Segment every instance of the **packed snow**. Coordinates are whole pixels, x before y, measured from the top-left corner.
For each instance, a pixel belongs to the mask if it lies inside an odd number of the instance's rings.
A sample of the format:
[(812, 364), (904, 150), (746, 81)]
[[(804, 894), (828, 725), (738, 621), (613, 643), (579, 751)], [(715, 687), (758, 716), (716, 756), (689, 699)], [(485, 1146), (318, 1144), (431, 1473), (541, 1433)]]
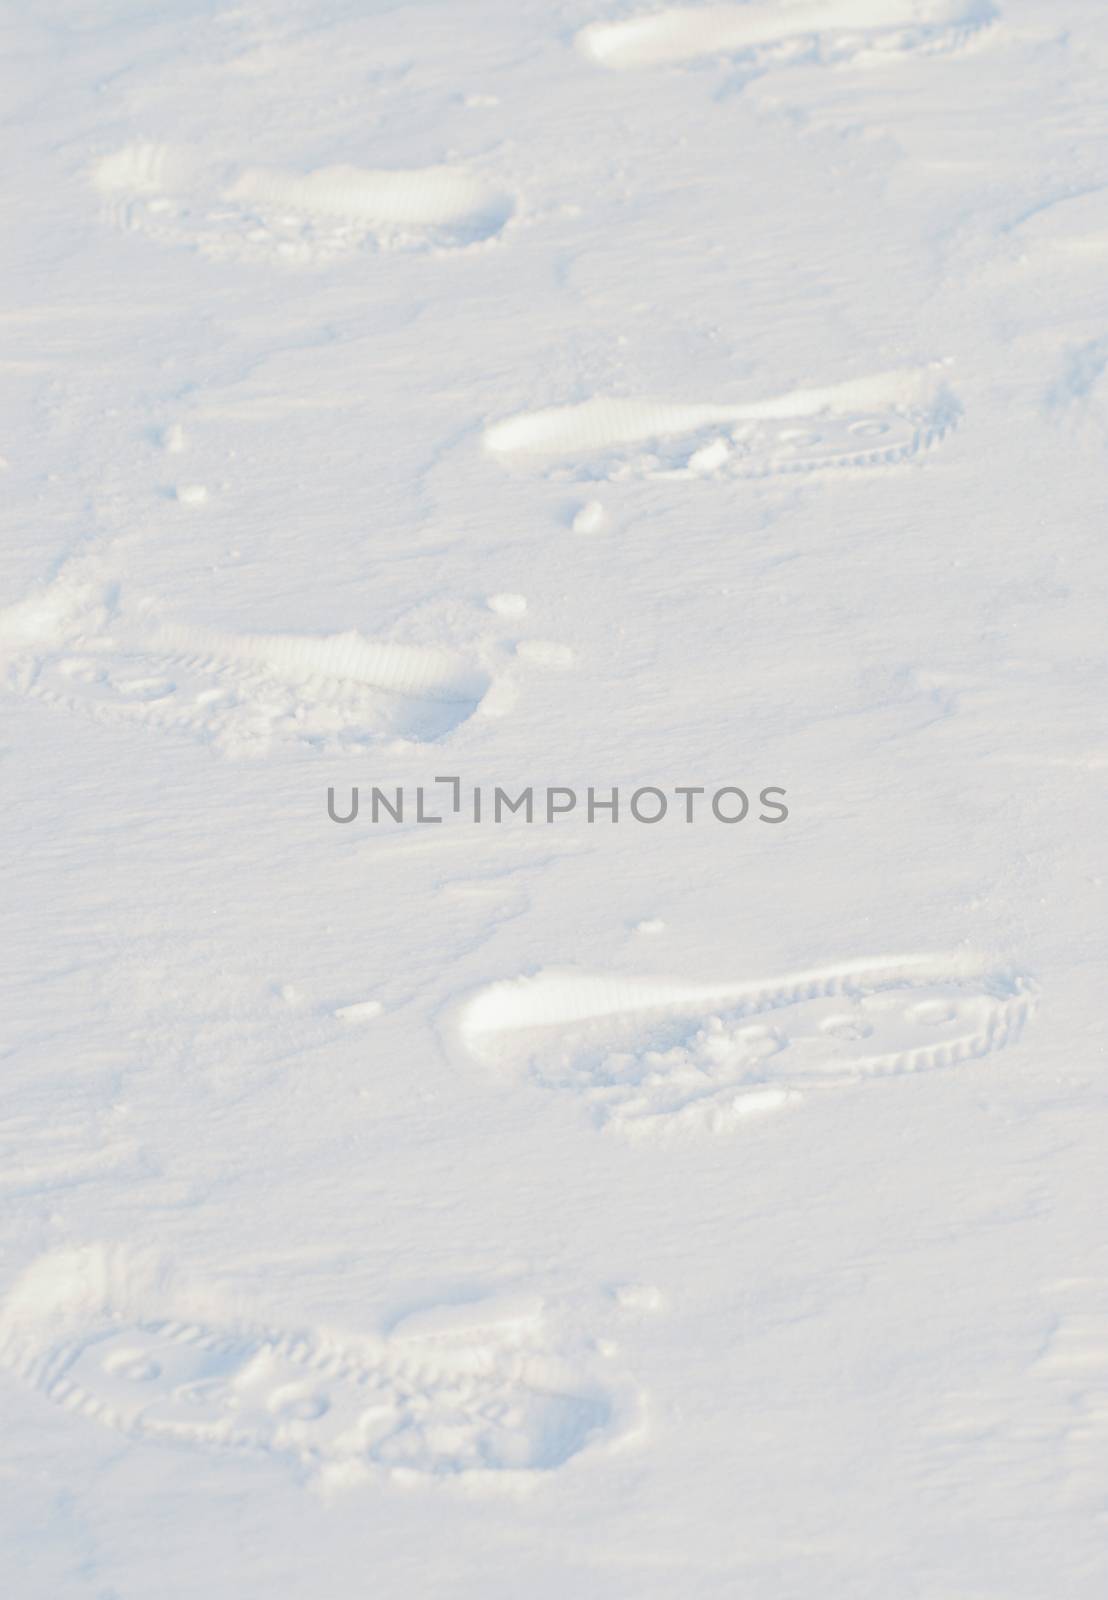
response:
[(1098, 0), (454, 0), (15, 0), (0, 11), (0, 76), (9, 154), (0, 263), (0, 757), (5, 783), (0, 1153), (0, 1571), (13, 1600), (1101, 1600), (1108, 1587), (1108, 1103), (1104, 1083), (1108, 294), (1108, 12)]

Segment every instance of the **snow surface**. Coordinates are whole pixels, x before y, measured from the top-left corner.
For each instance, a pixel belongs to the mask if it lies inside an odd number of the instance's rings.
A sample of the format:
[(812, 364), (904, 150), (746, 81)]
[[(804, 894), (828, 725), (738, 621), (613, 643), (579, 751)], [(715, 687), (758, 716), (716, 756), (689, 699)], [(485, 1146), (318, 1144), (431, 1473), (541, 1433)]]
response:
[[(1100, 1600), (1108, 1589), (1108, 1097), (1104, 1091), (1105, 469), (1108, 459), (1108, 11), (1099, 0), (759, 0), (651, 9), (648, 0), (13, 0), (0, 10), (5, 202), (0, 272), (0, 747), (5, 797), (0, 1149), (0, 1572), (11, 1600), (732, 1600)], [(739, 787), (753, 800), (743, 823), (716, 821), (710, 797)], [(536, 815), (492, 813), (495, 788), (536, 793)], [(636, 789), (671, 797), (657, 824), (629, 814)], [(760, 794), (785, 790), (788, 820), (759, 821)], [(588, 820), (586, 790), (624, 805)], [(705, 789), (690, 824), (675, 789)]]

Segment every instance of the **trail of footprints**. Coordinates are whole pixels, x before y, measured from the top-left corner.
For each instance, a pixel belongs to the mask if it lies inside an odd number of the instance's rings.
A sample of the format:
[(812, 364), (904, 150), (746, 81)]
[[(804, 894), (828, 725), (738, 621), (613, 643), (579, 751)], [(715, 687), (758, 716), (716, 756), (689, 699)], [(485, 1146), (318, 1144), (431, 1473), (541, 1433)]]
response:
[(153, 616), (121, 617), (104, 589), (64, 572), (48, 590), (0, 613), (0, 671), (9, 689), (103, 723), (128, 724), (189, 735), (230, 756), (262, 754), (276, 742), (355, 743), (389, 737), (425, 740), (440, 737), (472, 714), (490, 686), (489, 676), (473, 663), (442, 649), (372, 641), (354, 631), (330, 636), (239, 634), (162, 622)]
[(0, 1331), (0, 1363), (60, 1407), (139, 1440), (284, 1458), (334, 1484), (359, 1481), (375, 1468), (403, 1478), (524, 1475), (553, 1471), (591, 1445), (614, 1440), (631, 1425), (635, 1395), (593, 1346), (572, 1341), (562, 1350), (540, 1301), (522, 1299), (455, 1307), (411, 1319), (388, 1338), (342, 1344), (311, 1331), (296, 1334), (130, 1314), (109, 1305), (58, 1332), (52, 1315), (30, 1322), (14, 1319)]
[[(387, 1338), (341, 1341), (312, 1330), (290, 1333), (231, 1322), (224, 1325), (150, 1313), (141, 1294), (101, 1292), (90, 1301), (86, 1282), (111, 1279), (102, 1265), (71, 1286), (72, 1269), (46, 1261), (33, 1295), (13, 1293), (0, 1318), (0, 1364), (60, 1407), (139, 1440), (286, 1458), (330, 1486), (359, 1483), (375, 1470), (411, 1480), (448, 1477), (487, 1482), (521, 1482), (563, 1466), (587, 1449), (621, 1443), (641, 1431), (638, 1391), (611, 1365), (611, 1345), (557, 1327), (536, 1297), (480, 1301), (410, 1316)], [(704, 985), (554, 971), (492, 985), (466, 1001), (451, 1028), (472, 1058), (526, 1072), (542, 1086), (578, 1094), (600, 1122), (632, 1138), (686, 1131), (728, 1132), (749, 1116), (784, 1106), (811, 1091), (882, 1075), (934, 1070), (981, 1058), (1015, 1041), (1035, 1006), (1035, 986), (1022, 974), (992, 970), (970, 958), (918, 958), (819, 969), (763, 984)], [(1040, 1366), (1064, 1408), (1088, 1414), (1058, 1431), (1087, 1479), (1087, 1443), (1104, 1435), (1101, 1324), (1073, 1318), (1060, 1328)]]
[(656, 399), (595, 397), (579, 403), (518, 414), (489, 426), (484, 433), (485, 450), (500, 461), (586, 480), (751, 478), (884, 465), (906, 460), (937, 443), (957, 424), (961, 407), (937, 368), (879, 374), (824, 388), (792, 391), (760, 401), (737, 404), (671, 402)]
[(692, 63), (709, 58), (735, 58), (756, 71), (801, 60), (840, 61), (865, 54), (954, 49), (991, 22), (997, 14), (991, 0), (798, 0), (782, 4), (764, 0), (749, 3), (724, 3), (663, 8), (621, 20), (591, 23), (577, 34), (577, 47), (588, 60), (614, 71), (629, 71)]
[(543, 1088), (575, 1094), (600, 1125), (634, 1139), (691, 1131), (729, 1132), (750, 1116), (787, 1107), (811, 1092), (881, 1076), (933, 1070), (984, 1057), (1016, 1040), (1036, 1004), (1035, 986), (1024, 976), (957, 959), (919, 958), (850, 965), (800, 973), (775, 982), (712, 986), (554, 970), (491, 985), (463, 1003), (450, 1028), (468, 1058), (524, 1075)]
[[(338, 1481), (376, 1469), (411, 1476), (522, 1476), (551, 1470), (627, 1430), (635, 1396), (591, 1346), (561, 1344), (535, 1301), (402, 1326), (390, 1339), (352, 1341), (146, 1314), (125, 1299), (85, 1317), (0, 1324), (0, 1362), (60, 1407), (142, 1440), (285, 1457)], [(822, 1089), (971, 1062), (1013, 1043), (1035, 1008), (1035, 986), (1023, 975), (960, 959), (917, 958), (831, 967), (766, 983), (700, 985), (552, 970), (488, 987), (466, 1001), (449, 1030), (468, 1058), (578, 1097), (597, 1123), (631, 1138), (732, 1130), (750, 1116), (784, 1107)], [(110, 603), (63, 578), (44, 597), (0, 614), (0, 662), (11, 688), (94, 719), (188, 732), (231, 754), (263, 750), (280, 738), (436, 737), (471, 714), (490, 686), (485, 673), (447, 652), (370, 641), (353, 632), (328, 639), (230, 634), (114, 616)], [(744, 405), (599, 397), (510, 417), (485, 429), (485, 450), (506, 464), (588, 478), (745, 478), (895, 464), (933, 446), (957, 423), (961, 408), (940, 375), (930, 368), (784, 394)], [(91, 180), (119, 228), (220, 259), (323, 263), (369, 247), (457, 249), (495, 239), (511, 221), (517, 201), (505, 188), (452, 165), (399, 173), (338, 165), (306, 172), (207, 166), (189, 151), (139, 142), (101, 158)], [(993, 19), (989, 0), (820, 0), (784, 6), (755, 2), (670, 8), (583, 28), (575, 42), (589, 62), (617, 72), (732, 57), (756, 68), (797, 59), (842, 59), (867, 52), (951, 47)], [(1058, 1355), (1084, 1371), (1088, 1342)]]
[(460, 248), (496, 238), (511, 219), (516, 203), (508, 191), (459, 167), (447, 165), (407, 170), (381, 170), (339, 165), (298, 173), (270, 167), (209, 168), (188, 150), (152, 143), (133, 143), (101, 158), (92, 171), (92, 183), (104, 202), (108, 218), (123, 231), (144, 235), (164, 244), (188, 246), (213, 259), (278, 260), (301, 265), (321, 264), (366, 248)]
[[(323, 264), (367, 248), (460, 248), (498, 238), (517, 212), (517, 198), (502, 184), (451, 163), (415, 169), (376, 169), (342, 163), (299, 172), (279, 167), (210, 163), (188, 148), (137, 140), (98, 158), (90, 177), (110, 220), (123, 231), (196, 250), (213, 259), (280, 261), (302, 265)], [(665, 8), (610, 22), (597, 21), (581, 29), (575, 40), (582, 58), (601, 67), (621, 71), (692, 63), (712, 57), (734, 60), (752, 71), (813, 57), (828, 63), (865, 55), (954, 48), (987, 26), (997, 15), (993, 0), (799, 0), (787, 5), (755, 0), (751, 3), (726, 3)]]

